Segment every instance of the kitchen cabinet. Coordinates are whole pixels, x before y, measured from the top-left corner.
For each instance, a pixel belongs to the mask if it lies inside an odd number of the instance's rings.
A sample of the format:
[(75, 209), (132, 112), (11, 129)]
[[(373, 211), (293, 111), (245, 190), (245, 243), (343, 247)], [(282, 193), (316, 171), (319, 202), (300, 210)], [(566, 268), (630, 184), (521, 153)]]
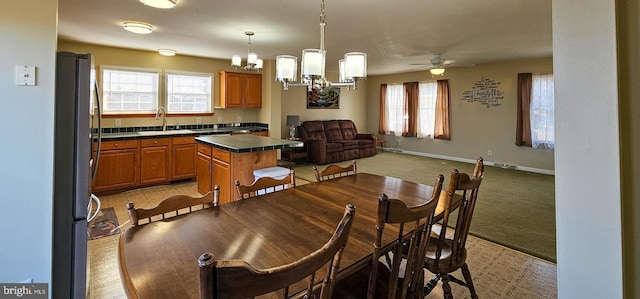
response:
[(232, 188), (230, 187), (235, 185), (228, 183), (232, 181), (231, 177), (231, 173), (230, 164), (222, 160), (214, 159), (212, 161), (212, 165), (213, 169), (212, 178), (213, 185), (216, 185), (220, 186), (220, 191), (219, 196), (221, 204), (229, 202), (235, 197), (236, 192), (235, 187)]
[(171, 156), (171, 180), (176, 180), (196, 177), (196, 156), (197, 148), (194, 136), (185, 136), (181, 137), (172, 137)]
[(141, 147), (140, 154), (141, 158), (140, 163), (140, 184), (144, 185), (158, 183), (168, 182), (169, 178), (170, 152), (169, 153), (170, 138), (152, 138), (150, 139), (144, 139), (140, 140)]
[(196, 158), (197, 185), (198, 193), (205, 194), (212, 191), (212, 175), (213, 169), (212, 160), (210, 154), (210, 147), (208, 153), (200, 151), (200, 146), (198, 146), (198, 152)]
[[(105, 191), (106, 190), (131, 188), (139, 185), (139, 153), (138, 140), (123, 140), (119, 141), (102, 141), (98, 168), (92, 188), (93, 192)], [(94, 143), (94, 150), (96, 150), (96, 146)]]
[(222, 71), (220, 74), (220, 108), (260, 108), (262, 101), (262, 74), (255, 74), (228, 72)]

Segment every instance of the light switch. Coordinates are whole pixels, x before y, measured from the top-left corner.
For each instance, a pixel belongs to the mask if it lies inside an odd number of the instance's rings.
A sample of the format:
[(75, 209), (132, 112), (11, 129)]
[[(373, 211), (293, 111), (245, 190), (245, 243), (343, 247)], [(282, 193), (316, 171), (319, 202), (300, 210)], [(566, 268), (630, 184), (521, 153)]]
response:
[(15, 85), (31, 86), (35, 86), (36, 84), (36, 67), (34, 66), (16, 66), (15, 69)]

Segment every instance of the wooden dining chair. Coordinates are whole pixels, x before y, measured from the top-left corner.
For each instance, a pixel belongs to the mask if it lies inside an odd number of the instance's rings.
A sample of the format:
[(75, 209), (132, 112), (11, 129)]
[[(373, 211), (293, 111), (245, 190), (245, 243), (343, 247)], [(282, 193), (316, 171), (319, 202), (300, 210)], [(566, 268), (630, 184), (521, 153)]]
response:
[[(446, 192), (443, 218), (441, 222), (441, 229), (439, 233), (431, 235), (424, 265), (425, 268), (436, 275), (425, 287), (425, 294), (429, 294), (441, 278), (445, 298), (453, 298), (449, 281), (455, 282), (468, 288), (472, 298), (477, 298), (470, 272), (466, 263), (467, 252), (465, 246), (477, 198), (479, 188), (484, 176), (481, 172), (477, 172), (479, 176), (473, 177), (454, 169)], [(461, 196), (461, 202), (458, 208), (458, 213), (454, 226), (449, 221), (454, 196)], [(450, 274), (459, 269), (463, 272), (464, 282)], [(453, 229), (453, 237), (446, 238), (448, 229)]]
[(323, 170), (321, 172), (314, 164), (313, 168), (316, 179), (318, 182), (339, 177), (355, 174), (357, 173), (356, 161), (354, 160), (351, 165), (344, 167), (340, 166), (336, 164), (332, 164), (328, 166)]
[[(346, 245), (355, 215), (355, 207), (349, 204), (345, 207), (345, 211), (332, 236), (323, 246), (306, 256), (289, 264), (267, 269), (256, 269), (245, 262), (240, 260), (220, 261), (215, 260), (211, 253), (203, 253), (198, 260), (200, 279), (200, 298), (232, 299), (237, 298), (253, 298), (260, 295), (281, 291), (281, 298), (302, 297), (304, 291), (304, 298), (317, 298), (326, 299), (331, 298), (332, 290), (340, 264), (343, 251)], [(328, 271), (318, 283), (322, 282), (319, 291), (314, 290), (316, 283), (316, 272), (326, 266)], [(307, 288), (301, 291), (291, 290), (293, 294), (289, 294), (291, 285), (301, 281)]]
[(213, 206), (217, 206), (219, 203), (219, 186), (215, 184), (213, 192), (209, 192), (201, 197), (194, 197), (186, 195), (173, 195), (163, 200), (155, 207), (150, 209), (136, 208), (133, 202), (129, 202), (126, 206), (130, 222), (133, 226), (149, 223), (153, 221), (160, 220), (188, 213)]
[(475, 177), (479, 177), (484, 175), (484, 167), (483, 158), (481, 157), (479, 157), (476, 161), (473, 173), (474, 178)]
[[(373, 246), (372, 262), (369, 266), (338, 282), (334, 289), (334, 298), (390, 298), (423, 298), (424, 274), (423, 268), (429, 236), (433, 222), (434, 213), (439, 199), (444, 179), (444, 175), (439, 175), (434, 183), (432, 192), (428, 201), (420, 205), (408, 207), (404, 202), (398, 199), (390, 199), (384, 194), (379, 196), (377, 213), (376, 230), (376, 236)], [(382, 251), (382, 242), (384, 230), (387, 225), (397, 226), (399, 230), (392, 248), (387, 251)], [(389, 251), (394, 256), (384, 264), (379, 259)], [(401, 267), (401, 261), (406, 261), (405, 267)]]
[(243, 185), (237, 180), (235, 180), (235, 184), (238, 197), (238, 199), (245, 199), (263, 194), (277, 191), (295, 187), (295, 172), (292, 168), (288, 175), (281, 179), (277, 179), (270, 177), (262, 177), (255, 181), (250, 185)]

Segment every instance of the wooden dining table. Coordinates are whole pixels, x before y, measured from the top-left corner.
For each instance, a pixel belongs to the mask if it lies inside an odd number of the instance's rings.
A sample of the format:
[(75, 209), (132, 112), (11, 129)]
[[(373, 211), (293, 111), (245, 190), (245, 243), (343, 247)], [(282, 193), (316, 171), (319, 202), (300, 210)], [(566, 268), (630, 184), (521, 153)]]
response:
[[(199, 298), (199, 270), (197, 260), (200, 255), (206, 252), (211, 252), (216, 260), (242, 260), (259, 269), (270, 268), (290, 263), (303, 257), (318, 249), (327, 242), (344, 212), (345, 205), (352, 203), (356, 208), (356, 214), (348, 242), (342, 257), (338, 279), (357, 271), (371, 262), (376, 230), (377, 203), (379, 195), (384, 193), (390, 198), (400, 199), (410, 206), (419, 205), (430, 199), (433, 187), (396, 178), (366, 173), (360, 173), (349, 176), (306, 184), (244, 200), (237, 201), (130, 228), (120, 235), (118, 254), (121, 281), (129, 298)], [(383, 244), (390, 246), (397, 236), (398, 228), (389, 224), (384, 231)], [(444, 201), (440, 199), (436, 214), (442, 214)]]

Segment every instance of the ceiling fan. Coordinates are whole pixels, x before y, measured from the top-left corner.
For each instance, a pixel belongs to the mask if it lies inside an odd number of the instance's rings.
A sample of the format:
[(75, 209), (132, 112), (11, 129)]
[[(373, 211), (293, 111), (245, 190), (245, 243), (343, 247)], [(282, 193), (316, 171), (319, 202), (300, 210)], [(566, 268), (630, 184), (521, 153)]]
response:
[(462, 65), (457, 63), (456, 60), (444, 59), (440, 53), (436, 53), (430, 61), (430, 64), (411, 64), (414, 65), (418, 65), (426, 67), (432, 75), (438, 75), (442, 76), (444, 74), (446, 66), (474, 66), (467, 64)]

